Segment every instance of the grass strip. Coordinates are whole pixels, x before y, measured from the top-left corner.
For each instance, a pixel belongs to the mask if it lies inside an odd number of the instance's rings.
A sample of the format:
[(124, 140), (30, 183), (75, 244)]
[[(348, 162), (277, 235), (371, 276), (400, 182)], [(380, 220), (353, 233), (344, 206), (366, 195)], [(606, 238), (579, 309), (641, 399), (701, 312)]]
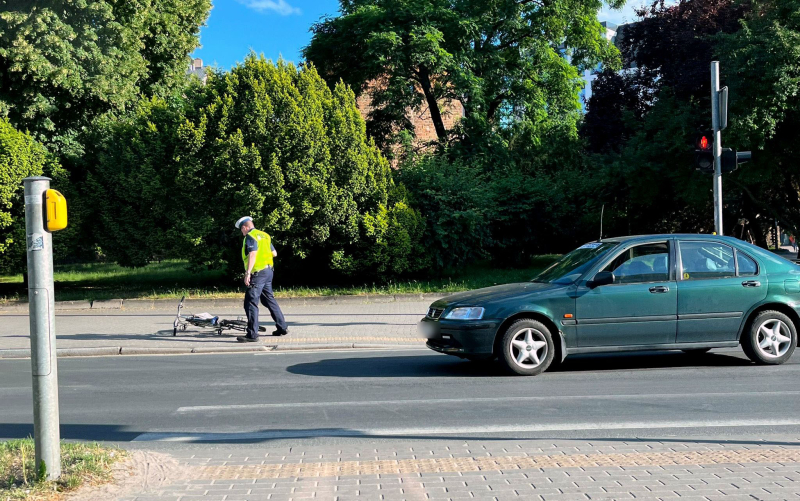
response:
[[(243, 286), (231, 285), (230, 279), (224, 273), (217, 271), (194, 272), (187, 269), (188, 263), (184, 261), (163, 261), (138, 268), (124, 268), (114, 264), (103, 263), (57, 266), (54, 273), (55, 289), (55, 299), (59, 301), (77, 300), (128, 299), (171, 299), (183, 296), (191, 298), (240, 298), (244, 290)], [(275, 285), (275, 294), (278, 298), (341, 295), (379, 295), (429, 293), (451, 293), (495, 285), (529, 280), (558, 257), (553, 255), (534, 256), (526, 267), (499, 269), (488, 264), (477, 265), (454, 271), (436, 278), (426, 279), (411, 279), (370, 283), (336, 284), (321, 286), (309, 286), (301, 284), (287, 284), (288, 277), (283, 277), (278, 269)], [(21, 275), (0, 276), (0, 302), (26, 299)]]
[(111, 481), (111, 466), (127, 454), (122, 450), (105, 448), (95, 443), (61, 443), (61, 456), (62, 474), (57, 481), (40, 480), (35, 464), (34, 440), (29, 438), (0, 442), (0, 501), (57, 501), (67, 493), (85, 484), (95, 485)]

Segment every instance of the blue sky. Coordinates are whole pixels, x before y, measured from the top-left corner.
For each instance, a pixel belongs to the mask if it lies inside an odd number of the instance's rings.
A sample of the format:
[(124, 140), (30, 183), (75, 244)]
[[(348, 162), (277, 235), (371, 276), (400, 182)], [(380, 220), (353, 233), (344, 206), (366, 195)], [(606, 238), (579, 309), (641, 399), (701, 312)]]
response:
[[(281, 56), (287, 60), (297, 62), (301, 59), (300, 52), (310, 39), (309, 27), (325, 15), (336, 15), (338, 11), (338, 0), (213, 0), (213, 7), (206, 27), (201, 29), (201, 48), (195, 51), (193, 56), (202, 58), (205, 65), (229, 69), (237, 62), (241, 62), (251, 49), (274, 60)], [(642, 4), (645, 0), (629, 0), (628, 5), (620, 11), (605, 9), (599, 13), (599, 19), (618, 23), (635, 20), (633, 8)]]

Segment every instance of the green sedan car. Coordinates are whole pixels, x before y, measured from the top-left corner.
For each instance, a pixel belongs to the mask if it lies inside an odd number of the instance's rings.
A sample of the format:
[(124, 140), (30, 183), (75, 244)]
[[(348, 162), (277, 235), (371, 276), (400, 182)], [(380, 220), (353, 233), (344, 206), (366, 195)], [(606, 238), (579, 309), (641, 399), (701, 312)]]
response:
[(418, 326), (431, 350), (472, 360), (499, 358), (512, 373), (535, 376), (571, 354), (666, 349), (698, 354), (716, 348), (740, 346), (749, 358), (759, 364), (783, 364), (792, 354), (797, 344), (797, 327), (800, 323), (800, 267), (770, 252), (734, 238), (716, 235), (654, 235), (613, 238), (587, 243), (562, 257), (530, 282), (503, 285), (456, 294), (434, 302)]

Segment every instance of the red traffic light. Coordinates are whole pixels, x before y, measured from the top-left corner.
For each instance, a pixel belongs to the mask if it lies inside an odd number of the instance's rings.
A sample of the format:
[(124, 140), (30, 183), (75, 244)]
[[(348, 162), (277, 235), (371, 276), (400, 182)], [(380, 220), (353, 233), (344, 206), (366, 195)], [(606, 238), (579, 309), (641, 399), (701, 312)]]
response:
[(714, 132), (711, 130), (701, 130), (696, 137), (695, 146), (695, 164), (697, 169), (706, 172), (713, 172), (714, 168), (714, 157), (712, 151), (714, 143)]
[(697, 151), (709, 151), (712, 149), (714, 141), (713, 131), (709, 130), (702, 131), (697, 135), (695, 146)]

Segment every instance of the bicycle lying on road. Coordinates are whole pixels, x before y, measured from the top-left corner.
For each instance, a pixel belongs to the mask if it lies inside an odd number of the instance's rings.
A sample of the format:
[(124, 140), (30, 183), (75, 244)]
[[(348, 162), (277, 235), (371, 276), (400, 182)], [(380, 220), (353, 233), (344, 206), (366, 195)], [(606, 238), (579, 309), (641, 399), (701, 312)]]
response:
[[(226, 330), (233, 330), (242, 332), (246, 332), (248, 322), (240, 317), (235, 320), (220, 319), (220, 316), (213, 316), (209, 313), (191, 314), (186, 315), (181, 313), (184, 306), (185, 295), (183, 296), (179, 303), (176, 317), (173, 323), (173, 336), (177, 336), (178, 330), (186, 331), (188, 325), (204, 328), (211, 328), (217, 335), (221, 335)], [(261, 332), (266, 332), (266, 327), (260, 325), (258, 329)]]

